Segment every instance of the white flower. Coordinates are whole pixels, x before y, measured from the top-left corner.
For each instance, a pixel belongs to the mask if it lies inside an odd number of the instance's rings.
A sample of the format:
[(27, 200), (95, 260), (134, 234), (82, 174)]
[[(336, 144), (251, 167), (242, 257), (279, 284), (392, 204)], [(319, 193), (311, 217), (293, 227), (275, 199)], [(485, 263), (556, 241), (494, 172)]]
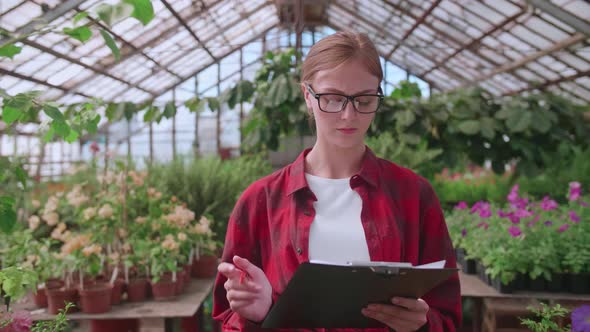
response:
[(180, 232), (177, 236), (180, 241), (185, 241), (187, 239), (187, 235), (186, 234), (181, 232), (181, 234)]
[(113, 216), (114, 212), (112, 208), (109, 204), (105, 204), (99, 209), (98, 214), (101, 218), (106, 219), (110, 218)]
[(88, 207), (90, 208), (86, 208), (83, 212), (83, 217), (86, 222), (96, 216), (97, 212), (96, 208), (92, 207)]
[(52, 196), (48, 198), (48, 200), (45, 205), (43, 213), (49, 213), (54, 212), (57, 208), (59, 203), (59, 199), (55, 196)]
[(29, 227), (32, 231), (33, 230), (37, 229), (40, 223), (40, 219), (38, 216), (34, 215), (32, 215), (28, 220)]
[(197, 234), (207, 234), (211, 231), (210, 230), (208, 226), (208, 225), (203, 224), (199, 223), (194, 226), (194, 232)]
[(200, 221), (199, 219), (199, 224), (205, 225), (208, 229), (211, 223), (211, 221), (207, 218), (205, 216), (201, 216)]
[(38, 209), (41, 205), (40, 201), (36, 200), (32, 200), (31, 203), (33, 207), (33, 208)]

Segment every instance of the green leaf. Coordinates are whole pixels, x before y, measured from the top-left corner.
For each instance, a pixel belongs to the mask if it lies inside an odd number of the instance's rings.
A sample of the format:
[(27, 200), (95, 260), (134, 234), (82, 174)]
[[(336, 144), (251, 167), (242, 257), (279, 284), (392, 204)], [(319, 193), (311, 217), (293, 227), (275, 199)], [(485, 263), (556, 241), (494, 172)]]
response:
[(415, 115), (413, 111), (409, 110), (405, 110), (397, 113), (396, 112), (394, 116), (400, 125), (404, 127), (407, 127), (413, 124), (415, 120)]
[(116, 5), (101, 4), (97, 7), (96, 11), (100, 19), (105, 22), (109, 26), (111, 26), (119, 21), (128, 17), (132, 14), (134, 10), (134, 6), (127, 3), (122, 2)]
[(124, 0), (124, 2), (132, 5), (134, 9), (131, 16), (139, 20), (144, 26), (148, 24), (154, 17), (154, 10), (152, 5), (151, 0)]
[(58, 108), (48, 104), (44, 104), (43, 107), (44, 112), (51, 118), (54, 120), (59, 121), (65, 121), (65, 118)]
[(146, 123), (154, 121), (154, 119), (158, 116), (159, 110), (156, 106), (150, 106), (144, 114), (144, 118), (143, 119)]
[(43, 138), (44, 142), (48, 142), (52, 140), (54, 136), (55, 132), (55, 131), (52, 125), (44, 136)]
[(75, 15), (73, 19), (73, 23), (75, 24), (79, 22), (80, 20), (89, 16), (89, 13), (84, 11)]
[(68, 27), (67, 27), (63, 29), (63, 32), (71, 37), (80, 41), (84, 43), (91, 38), (92, 34), (92, 31), (86, 26), (81, 26), (73, 29)]
[(51, 125), (51, 128), (53, 128), (55, 133), (63, 138), (67, 138), (70, 133), (70, 127), (66, 122), (60, 121), (53, 121)]
[(3, 110), (2, 116), (2, 120), (8, 125), (10, 125), (14, 122), (20, 118), (21, 114), (22, 114), (20, 110), (15, 108), (8, 105), (4, 105)]
[(528, 111), (521, 111), (519, 112), (515, 112), (506, 122), (507, 126), (511, 132), (520, 132), (524, 131), (530, 127), (532, 121), (533, 115), (532, 117), (532, 112)]
[(215, 112), (219, 110), (220, 108), (220, 104), (218, 99), (213, 97), (210, 97), (206, 98), (208, 104), (211, 111)]
[(108, 32), (100, 28), (100, 32), (106, 44), (111, 50), (114, 56), (116, 61), (120, 61), (120, 50), (111, 36)]
[(15, 173), (18, 180), (23, 186), (24, 187), (26, 188), (27, 184), (27, 178), (28, 176), (26, 172), (19, 166), (18, 165), (15, 169)]
[(503, 108), (494, 114), (495, 118), (498, 119), (504, 120), (509, 118), (511, 116), (513, 112), (511, 109), (507, 108)]
[(1, 47), (0, 48), (0, 57), (7, 57), (11, 59), (13, 59), (13, 57), (21, 52), (22, 48), (17, 46), (13, 44), (9, 44)]
[(463, 133), (469, 135), (474, 135), (478, 132), (480, 131), (480, 122), (476, 120), (467, 120), (460, 123), (459, 122), (458, 129)]
[(480, 120), (481, 130), (482, 136), (491, 140), (494, 138), (495, 134), (496, 123), (494, 119), (489, 117), (482, 117)]
[(15, 210), (13, 205), (0, 205), (0, 230), (6, 234), (10, 234), (17, 222), (17, 218)]
[(32, 100), (36, 95), (37, 91), (32, 91), (28, 93), (21, 93), (9, 99), (5, 100), (3, 108), (3, 121), (8, 125), (18, 120), (23, 116), (30, 110), (33, 103)]
[(553, 121), (552, 120), (550, 116), (554, 114), (544, 110), (540, 110), (536, 112), (536, 115), (535, 120), (532, 124), (535, 130), (536, 130), (541, 133), (547, 133), (550, 129)]
[(78, 132), (72, 129), (71, 129), (68, 135), (64, 139), (67, 141), (65, 142), (71, 143), (75, 142), (78, 138), (79, 136)]
[(128, 121), (130, 121), (133, 117), (136, 111), (136, 106), (135, 104), (130, 102), (126, 102), (124, 105), (124, 111), (123, 111), (125, 119)]
[(166, 103), (166, 104), (162, 115), (168, 119), (172, 118), (176, 114), (177, 110), (175, 105), (174, 102), (170, 102)]

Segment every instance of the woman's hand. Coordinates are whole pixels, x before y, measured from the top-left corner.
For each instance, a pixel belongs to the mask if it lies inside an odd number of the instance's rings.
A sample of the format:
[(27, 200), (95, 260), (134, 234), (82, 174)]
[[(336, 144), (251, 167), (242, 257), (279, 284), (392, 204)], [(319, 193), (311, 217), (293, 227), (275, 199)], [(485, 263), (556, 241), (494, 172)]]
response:
[(266, 276), (262, 270), (244, 258), (237, 256), (233, 256), (233, 264), (223, 262), (218, 267), (218, 271), (224, 275), (228, 280), (224, 284), (227, 294), (226, 296), (232, 310), (244, 318), (254, 322), (260, 322), (265, 318), (272, 304), (272, 288)]
[(362, 309), (362, 313), (367, 317), (380, 321), (397, 332), (405, 332), (416, 331), (427, 323), (427, 314), (429, 310), (428, 304), (422, 299), (417, 299), (393, 297), (392, 301), (393, 305), (383, 304), (371, 304)]

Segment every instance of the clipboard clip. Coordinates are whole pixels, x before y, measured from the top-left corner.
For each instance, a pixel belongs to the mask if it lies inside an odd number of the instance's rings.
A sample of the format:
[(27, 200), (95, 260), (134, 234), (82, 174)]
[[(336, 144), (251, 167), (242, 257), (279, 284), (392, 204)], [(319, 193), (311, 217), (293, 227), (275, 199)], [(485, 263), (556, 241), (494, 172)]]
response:
[(382, 275), (388, 276), (391, 275), (398, 275), (399, 273), (399, 267), (378, 266), (370, 266), (369, 268), (375, 273)]

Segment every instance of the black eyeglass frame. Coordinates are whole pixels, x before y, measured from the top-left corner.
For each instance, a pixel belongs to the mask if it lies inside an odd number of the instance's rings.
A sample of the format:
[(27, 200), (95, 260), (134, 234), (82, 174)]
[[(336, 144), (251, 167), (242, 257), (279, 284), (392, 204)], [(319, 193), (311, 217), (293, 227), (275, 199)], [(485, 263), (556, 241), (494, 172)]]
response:
[[(379, 109), (383, 101), (384, 97), (381, 87), (378, 87), (378, 94), (367, 94), (347, 95), (336, 93), (316, 93), (308, 83), (304, 83), (305, 86), (309, 93), (316, 99), (318, 103), (318, 107), (322, 112), (329, 113), (339, 113), (343, 111), (346, 107), (349, 101), (352, 102), (353, 108), (356, 112), (363, 114), (367, 114), (376, 113)], [(325, 95), (334, 95), (344, 97), (347, 99), (343, 104), (340, 110), (336, 112), (332, 112), (326, 111), (321, 108), (320, 101), (320, 97)], [(358, 110), (354, 103), (354, 99), (358, 97), (362, 97), (365, 96), (379, 97), (379, 102), (375, 111), (371, 112), (363, 112)]]

